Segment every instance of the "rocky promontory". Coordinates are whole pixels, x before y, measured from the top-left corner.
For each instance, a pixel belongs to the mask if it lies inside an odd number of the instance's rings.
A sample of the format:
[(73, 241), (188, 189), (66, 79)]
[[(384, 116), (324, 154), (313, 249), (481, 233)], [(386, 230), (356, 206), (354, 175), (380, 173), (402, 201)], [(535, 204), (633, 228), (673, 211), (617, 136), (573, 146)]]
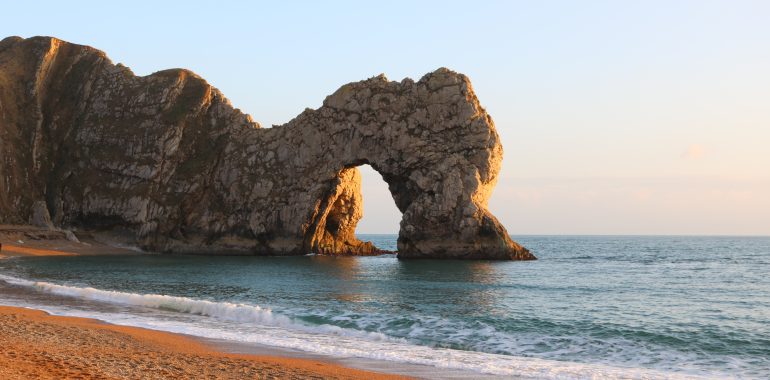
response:
[(319, 110), (307, 109), (285, 125), (264, 129), (230, 103), (221, 92), (187, 69), (164, 70), (144, 77), (134, 75), (128, 67), (113, 64), (102, 51), (48, 37), (10, 37), (0, 41), (0, 224), (48, 223), (57, 227), (115, 231), (130, 235), (137, 245), (147, 250), (184, 253), (293, 255), (312, 253), (331, 254), (370, 254), (378, 248), (355, 237), (355, 227), (363, 212), (358, 165), (369, 164), (382, 175), (402, 215), (398, 241), (399, 258), (534, 259), (533, 254), (510, 239), (507, 231), (486, 208), (502, 160), (502, 148), (491, 118), (480, 105), (466, 76), (441, 68), (416, 81), (392, 82), (381, 76), (345, 85), (326, 98)]

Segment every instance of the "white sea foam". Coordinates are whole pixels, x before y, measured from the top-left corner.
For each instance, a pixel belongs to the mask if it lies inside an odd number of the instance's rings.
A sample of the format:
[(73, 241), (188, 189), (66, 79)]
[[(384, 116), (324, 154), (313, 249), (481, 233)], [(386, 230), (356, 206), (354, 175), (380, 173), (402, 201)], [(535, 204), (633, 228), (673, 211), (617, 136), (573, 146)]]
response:
[(202, 300), (164, 295), (130, 293), (31, 281), (10, 276), (0, 275), (0, 279), (7, 283), (57, 295), (102, 302), (156, 309), (158, 313), (149, 315), (145, 314), (107, 313), (95, 311), (84, 312), (73, 308), (53, 308), (43, 306), (39, 308), (58, 314), (94, 317), (113, 323), (149, 328), (204, 337), (294, 349), (338, 357), (356, 357), (432, 366), (441, 368), (473, 371), (503, 376), (530, 379), (683, 379), (700, 378), (684, 374), (664, 372), (638, 368), (620, 368), (604, 365), (569, 362), (419, 346), (383, 335), (327, 325), (315, 326), (306, 325), (259, 306)]
[(175, 296), (151, 294), (141, 294), (97, 289), (90, 287), (80, 287), (61, 285), (45, 282), (32, 281), (0, 274), (0, 279), (11, 284), (33, 288), (39, 291), (58, 295), (108, 303), (137, 306), (150, 308), (211, 317), (230, 322), (249, 323), (267, 326), (281, 327), (309, 332), (346, 336), (355, 336), (377, 341), (384, 340), (396, 340), (383, 334), (343, 328), (331, 325), (311, 326), (295, 322), (291, 318), (273, 313), (271, 309), (253, 305), (239, 304), (227, 302), (215, 302)]

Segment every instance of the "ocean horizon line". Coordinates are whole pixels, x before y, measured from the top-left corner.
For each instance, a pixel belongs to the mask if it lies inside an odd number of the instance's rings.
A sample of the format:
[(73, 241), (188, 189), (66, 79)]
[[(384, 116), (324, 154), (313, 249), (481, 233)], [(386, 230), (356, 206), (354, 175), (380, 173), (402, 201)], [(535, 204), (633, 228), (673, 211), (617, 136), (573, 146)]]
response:
[[(765, 238), (770, 237), (770, 233), (765, 235), (757, 234), (591, 234), (569, 233), (561, 234), (539, 233), (528, 233), (524, 234), (509, 234), (509, 236), (514, 237), (544, 236), (551, 237), (568, 237), (572, 236), (583, 237), (590, 237), (594, 236), (599, 237), (742, 237), (740, 238), (750, 237)], [(398, 232), (387, 233), (383, 232), (364, 232), (358, 233), (357, 231), (356, 236), (375, 235), (385, 236), (390, 235), (398, 235)]]

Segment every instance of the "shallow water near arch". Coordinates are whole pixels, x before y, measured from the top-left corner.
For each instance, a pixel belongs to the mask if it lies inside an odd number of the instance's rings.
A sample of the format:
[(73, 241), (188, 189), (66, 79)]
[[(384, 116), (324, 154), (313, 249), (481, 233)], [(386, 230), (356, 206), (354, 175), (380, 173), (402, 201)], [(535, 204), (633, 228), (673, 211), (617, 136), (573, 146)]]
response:
[[(0, 303), (43, 308), (61, 314), (94, 316), (103, 320), (244, 343), (261, 344), (341, 357), (358, 357), (459, 369), (499, 375), (538, 378), (632, 377), (645, 378), (687, 377), (692, 376), (762, 378), (770, 376), (770, 254), (770, 237), (695, 237), (517, 236), (513, 237), (537, 254), (540, 260), (532, 262), (452, 261), (402, 261), (390, 255), (371, 257), (223, 257), (143, 255), (137, 256), (31, 257), (0, 260)], [(395, 248), (396, 235), (363, 235), (381, 249)]]

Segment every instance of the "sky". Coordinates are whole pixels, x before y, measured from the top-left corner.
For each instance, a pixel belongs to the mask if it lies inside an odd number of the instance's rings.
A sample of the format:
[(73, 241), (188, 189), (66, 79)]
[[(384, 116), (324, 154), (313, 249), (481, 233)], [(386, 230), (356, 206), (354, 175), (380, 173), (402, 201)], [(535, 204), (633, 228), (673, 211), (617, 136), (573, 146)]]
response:
[[(468, 75), (481, 102), (494, 119), (505, 153), (498, 184), (490, 202), (490, 209), (512, 234), (601, 234), (770, 235), (770, 1), (585, 1), (409, 1), (363, 2), (355, 1), (215, 2), (211, 1), (53, 2), (18, 1), (4, 4), (0, 37), (47, 35), (105, 50), (113, 61), (124, 63), (140, 76), (175, 66), (191, 69), (206, 79), (263, 126), (284, 124), (307, 107), (318, 108), (325, 97), (344, 84), (384, 73), (389, 79), (416, 78), (443, 66)], [(401, 217), (381, 177), (369, 167), (363, 167), (364, 217), (356, 230), (360, 233), (396, 233)]]

